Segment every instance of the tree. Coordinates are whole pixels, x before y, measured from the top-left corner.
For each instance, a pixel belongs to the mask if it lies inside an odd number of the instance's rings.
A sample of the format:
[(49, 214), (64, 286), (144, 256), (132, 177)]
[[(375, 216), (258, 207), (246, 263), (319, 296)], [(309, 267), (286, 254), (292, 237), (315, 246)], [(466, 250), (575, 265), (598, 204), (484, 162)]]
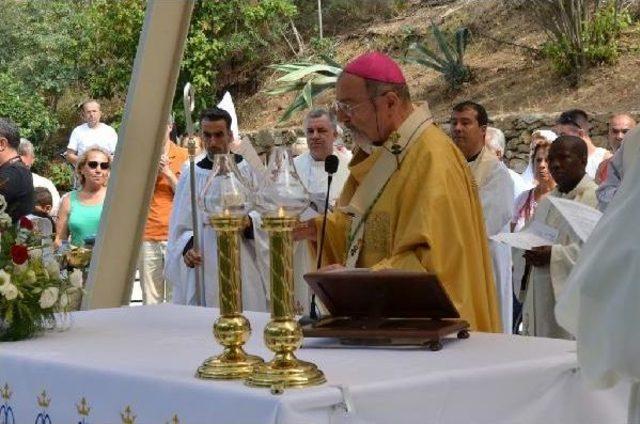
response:
[(47, 150), (47, 146), (44, 142), (56, 129), (58, 124), (55, 117), (50, 112), (43, 98), (32, 92), (30, 88), (13, 75), (0, 72), (0, 87), (2, 87), (2, 94), (0, 97), (0, 117), (7, 117), (16, 123), (20, 129), (21, 136), (32, 140), (39, 153)]
[(223, 90), (235, 87), (247, 87), (256, 90), (255, 77), (259, 69), (269, 63), (278, 52), (277, 46), (281, 40), (280, 35), (297, 11), (291, 0), (265, 0), (259, 1), (227, 0), (223, 2), (198, 2), (194, 10), (180, 77), (181, 84), (190, 80), (196, 89), (201, 106), (210, 105)]
[(0, 21), (11, 22), (11, 25), (2, 25), (0, 31), (0, 49), (3, 53), (0, 59), (0, 71), (8, 72), (32, 90), (44, 98), (49, 107), (55, 111), (59, 100), (66, 89), (80, 79), (83, 73), (78, 61), (79, 53), (84, 46), (82, 12), (86, 7), (83, 1), (50, 0), (45, 3), (34, 0), (21, 1), (5, 0), (0, 11)]

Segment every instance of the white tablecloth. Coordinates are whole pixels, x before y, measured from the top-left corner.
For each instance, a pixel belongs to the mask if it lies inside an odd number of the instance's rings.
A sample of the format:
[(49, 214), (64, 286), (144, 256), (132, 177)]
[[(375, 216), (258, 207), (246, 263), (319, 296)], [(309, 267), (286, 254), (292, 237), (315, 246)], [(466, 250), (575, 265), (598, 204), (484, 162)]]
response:
[[(35, 423), (38, 415), (50, 418), (51, 424), (86, 423), (125, 423), (121, 416), (129, 406), (136, 424), (157, 424), (175, 422), (192, 424), (279, 423), (289, 424), (354, 423), (477, 423), (498, 424), (553, 423), (625, 423), (628, 385), (607, 391), (593, 391), (586, 387), (576, 367), (575, 342), (475, 333), (468, 340), (447, 340), (440, 352), (417, 349), (373, 349), (341, 347), (331, 340), (307, 340), (298, 357), (316, 362), (326, 374), (328, 383), (315, 388), (286, 390), (281, 396), (271, 395), (268, 390), (245, 387), (241, 382), (204, 381), (194, 378), (194, 371), (206, 357), (219, 352), (210, 330), (218, 310), (170, 305), (161, 305), (74, 313), (74, 326), (66, 332), (53, 332), (32, 340), (0, 344), (0, 388), (8, 387), (11, 394), (0, 399), (0, 424), (9, 407), (17, 424)], [(272, 355), (262, 346), (262, 329), (268, 318), (266, 314), (247, 313), (254, 330), (246, 351), (268, 358)], [(80, 416), (76, 407), (84, 397), (91, 409), (88, 416)], [(44, 390), (49, 401), (38, 403)]]

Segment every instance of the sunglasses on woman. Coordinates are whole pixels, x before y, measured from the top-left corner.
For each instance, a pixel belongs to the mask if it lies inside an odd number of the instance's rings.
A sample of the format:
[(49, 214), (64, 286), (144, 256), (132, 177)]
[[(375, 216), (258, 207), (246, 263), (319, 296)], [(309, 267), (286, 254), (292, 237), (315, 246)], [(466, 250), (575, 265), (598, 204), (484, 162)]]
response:
[(96, 169), (99, 165), (101, 170), (108, 170), (110, 167), (110, 163), (108, 162), (89, 161), (88, 160), (87, 165), (90, 169)]

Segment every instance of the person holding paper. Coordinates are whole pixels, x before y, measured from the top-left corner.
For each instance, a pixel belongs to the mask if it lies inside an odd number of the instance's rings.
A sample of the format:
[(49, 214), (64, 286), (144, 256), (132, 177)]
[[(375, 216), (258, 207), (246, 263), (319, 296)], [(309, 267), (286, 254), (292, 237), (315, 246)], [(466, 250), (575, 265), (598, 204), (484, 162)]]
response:
[[(413, 107), (404, 74), (394, 61), (381, 52), (364, 53), (348, 63), (337, 81), (335, 109), (339, 120), (352, 132), (357, 147), (349, 167), (350, 174), (337, 203), (337, 207), (328, 217), (323, 264), (334, 264), (332, 268), (363, 267), (375, 270), (398, 269), (435, 273), (462, 317), (469, 322), (472, 329), (493, 332), (501, 331), (489, 252), (480, 203), (475, 185), (465, 159), (445, 133), (435, 125), (427, 105)], [(296, 237), (320, 240), (321, 219), (308, 221), (296, 231)]]
[[(514, 184), (507, 168), (498, 158), (491, 148), (485, 145), (485, 138), (488, 121), (487, 112), (483, 106), (473, 102), (467, 101), (454, 106), (451, 117), (451, 131), (454, 142), (458, 147), (465, 157), (478, 188), (483, 212), (485, 225), (488, 236), (492, 236), (509, 230), (509, 225), (511, 218), (514, 199)], [(513, 301), (512, 272), (512, 256), (510, 247), (489, 239), (489, 245), (504, 334), (512, 333)]]
[[(571, 335), (557, 324), (554, 314), (555, 301), (564, 289), (566, 280), (579, 255), (581, 243), (571, 232), (567, 225), (563, 225), (563, 220), (559, 212), (552, 207), (549, 197), (537, 207), (532, 224), (549, 227), (558, 231), (558, 236), (553, 244), (526, 251), (524, 256), (530, 271), (526, 291), (523, 314), (523, 335), (570, 339)], [(596, 192), (597, 186), (586, 173), (588, 153), (587, 147), (581, 138), (574, 136), (560, 136), (549, 148), (549, 168), (557, 187), (548, 195), (580, 202), (593, 208), (597, 206)]]
[[(619, 192), (609, 206), (583, 248), (581, 254), (566, 283), (566, 287), (558, 301), (555, 311), (558, 323), (577, 337), (577, 355), (581, 372), (586, 380), (598, 388), (609, 388), (621, 382), (633, 382), (628, 423), (640, 423), (640, 368), (637, 363), (640, 356), (640, 339), (636, 336), (640, 313), (640, 253), (638, 215), (640, 208), (640, 167), (634, 166), (626, 173)], [(640, 151), (636, 150), (635, 161), (640, 157)], [(628, 147), (628, 138), (623, 146)]]

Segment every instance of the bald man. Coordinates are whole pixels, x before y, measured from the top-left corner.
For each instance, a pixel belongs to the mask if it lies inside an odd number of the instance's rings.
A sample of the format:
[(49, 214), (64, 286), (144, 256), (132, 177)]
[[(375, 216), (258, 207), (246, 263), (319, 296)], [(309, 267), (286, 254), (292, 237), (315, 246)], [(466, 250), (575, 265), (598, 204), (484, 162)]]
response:
[(608, 127), (608, 140), (612, 151), (616, 152), (622, 144), (624, 138), (628, 131), (636, 126), (636, 122), (629, 114), (613, 114), (609, 120)]
[[(558, 230), (558, 235), (553, 245), (540, 247), (526, 252), (524, 256), (530, 270), (523, 310), (524, 335), (570, 339), (571, 335), (557, 324), (554, 314), (556, 300), (564, 289), (566, 280), (579, 255), (581, 243), (573, 237), (562, 223), (563, 219), (547, 198), (536, 209), (533, 221)], [(548, 195), (578, 202), (594, 208), (597, 206), (596, 192), (597, 186), (585, 171), (588, 159), (588, 149), (582, 139), (576, 136), (561, 136), (550, 146), (548, 158), (550, 171), (558, 186)]]

